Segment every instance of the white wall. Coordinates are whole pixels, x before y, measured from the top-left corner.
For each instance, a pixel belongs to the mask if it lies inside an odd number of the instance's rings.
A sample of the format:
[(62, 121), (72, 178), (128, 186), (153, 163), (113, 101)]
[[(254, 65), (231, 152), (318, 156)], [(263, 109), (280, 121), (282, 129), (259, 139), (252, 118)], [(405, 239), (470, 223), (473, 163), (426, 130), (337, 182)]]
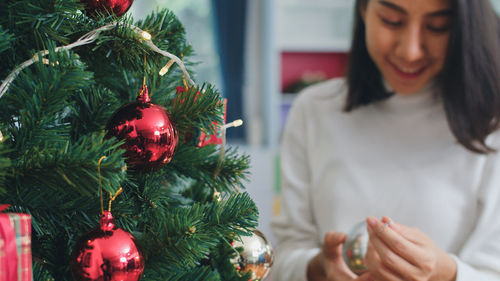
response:
[(497, 13), (500, 13), (500, 0), (490, 0), (493, 6)]

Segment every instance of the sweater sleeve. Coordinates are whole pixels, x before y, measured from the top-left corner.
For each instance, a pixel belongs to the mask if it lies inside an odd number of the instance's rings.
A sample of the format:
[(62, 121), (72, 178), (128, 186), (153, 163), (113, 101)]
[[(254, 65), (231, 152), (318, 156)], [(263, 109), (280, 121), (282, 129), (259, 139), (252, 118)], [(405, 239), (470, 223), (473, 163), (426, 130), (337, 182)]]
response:
[[(478, 199), (479, 214), (475, 228), (458, 254), (459, 255), (453, 256), (457, 264), (457, 277), (456, 281), (500, 281), (500, 151), (489, 154), (485, 164), (481, 180)], [(498, 138), (498, 131), (494, 137)]]
[(281, 149), (282, 203), (280, 215), (273, 218), (272, 227), (277, 239), (276, 261), (273, 267), (273, 277), (275, 281), (306, 281), (306, 268), (309, 260), (319, 252), (319, 244), (317, 231), (311, 211), (309, 190), (310, 176), (307, 154), (307, 133), (305, 105), (300, 95), (290, 112), (283, 136)]

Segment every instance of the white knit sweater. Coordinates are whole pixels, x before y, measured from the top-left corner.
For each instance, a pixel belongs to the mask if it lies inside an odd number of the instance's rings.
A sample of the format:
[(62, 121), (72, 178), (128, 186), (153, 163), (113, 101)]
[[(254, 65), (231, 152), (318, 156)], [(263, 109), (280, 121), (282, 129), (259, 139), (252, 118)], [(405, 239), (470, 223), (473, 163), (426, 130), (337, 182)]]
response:
[[(418, 228), (428, 235), (435, 243), (454, 257), (458, 266), (457, 281), (500, 281), (500, 154), (481, 155), (470, 152), (457, 143), (449, 128), (441, 102), (434, 98), (435, 87), (431, 85), (417, 93), (405, 96), (396, 94), (387, 100), (361, 107), (349, 113), (342, 111), (347, 92), (344, 79), (333, 79), (307, 89), (300, 94), (291, 110), (284, 133), (281, 153), (282, 177), (282, 206), (281, 215), (273, 219), (273, 229), (278, 240), (276, 262), (273, 269), (275, 281), (304, 281), (307, 262), (318, 252), (326, 232), (330, 230), (347, 232), (356, 224), (369, 216), (388, 216), (397, 222)], [(499, 133), (493, 133), (486, 141), (494, 147), (500, 148)]]

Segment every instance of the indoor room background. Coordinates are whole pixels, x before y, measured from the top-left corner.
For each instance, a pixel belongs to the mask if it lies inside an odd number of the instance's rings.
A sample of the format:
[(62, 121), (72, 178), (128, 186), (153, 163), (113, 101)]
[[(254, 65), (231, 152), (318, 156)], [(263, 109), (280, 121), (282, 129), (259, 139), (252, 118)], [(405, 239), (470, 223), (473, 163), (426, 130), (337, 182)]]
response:
[[(350, 42), (351, 25), (354, 1), (350, 0), (143, 0), (135, 2), (130, 11), (135, 20), (146, 16), (149, 12), (158, 8), (168, 8), (174, 11), (185, 26), (188, 40), (193, 45), (195, 52), (194, 61), (197, 61), (195, 81), (199, 82), (208, 81), (216, 85), (228, 102), (227, 122), (242, 118), (244, 125), (239, 128), (228, 129), (227, 141), (251, 156), (251, 166), (249, 180), (246, 185), (246, 189), (256, 203), (260, 211), (259, 228), (273, 243), (274, 238), (270, 228), (270, 220), (279, 210), (280, 199), (279, 154), (280, 135), (290, 107), (298, 92), (308, 85), (333, 77), (342, 76), (347, 60)], [(496, 12), (500, 11), (500, 0), (491, 0)]]

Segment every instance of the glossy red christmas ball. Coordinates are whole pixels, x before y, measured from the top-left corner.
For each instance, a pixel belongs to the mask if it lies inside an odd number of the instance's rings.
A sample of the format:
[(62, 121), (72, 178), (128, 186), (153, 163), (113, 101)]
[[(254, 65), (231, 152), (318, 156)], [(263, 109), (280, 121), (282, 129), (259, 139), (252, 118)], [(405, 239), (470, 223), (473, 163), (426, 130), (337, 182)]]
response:
[(97, 12), (104, 13), (112, 13), (118, 17), (122, 15), (128, 11), (134, 0), (79, 0), (86, 5), (86, 11), (92, 16), (96, 16)]
[(165, 108), (151, 103), (147, 87), (143, 86), (140, 93), (137, 98), (137, 101), (124, 105), (115, 112), (109, 121), (107, 127), (108, 135), (117, 137), (120, 140), (126, 140), (123, 146), (126, 150), (125, 155), (127, 163), (141, 170), (154, 170), (159, 168), (171, 161), (178, 141), (178, 137), (177, 132)]
[(100, 220), (100, 226), (86, 234), (77, 242), (71, 257), (71, 268), (75, 281), (135, 281), (140, 280), (144, 269), (144, 259), (135, 237), (129, 233), (115, 226), (113, 217), (110, 212), (106, 211), (102, 213)]

